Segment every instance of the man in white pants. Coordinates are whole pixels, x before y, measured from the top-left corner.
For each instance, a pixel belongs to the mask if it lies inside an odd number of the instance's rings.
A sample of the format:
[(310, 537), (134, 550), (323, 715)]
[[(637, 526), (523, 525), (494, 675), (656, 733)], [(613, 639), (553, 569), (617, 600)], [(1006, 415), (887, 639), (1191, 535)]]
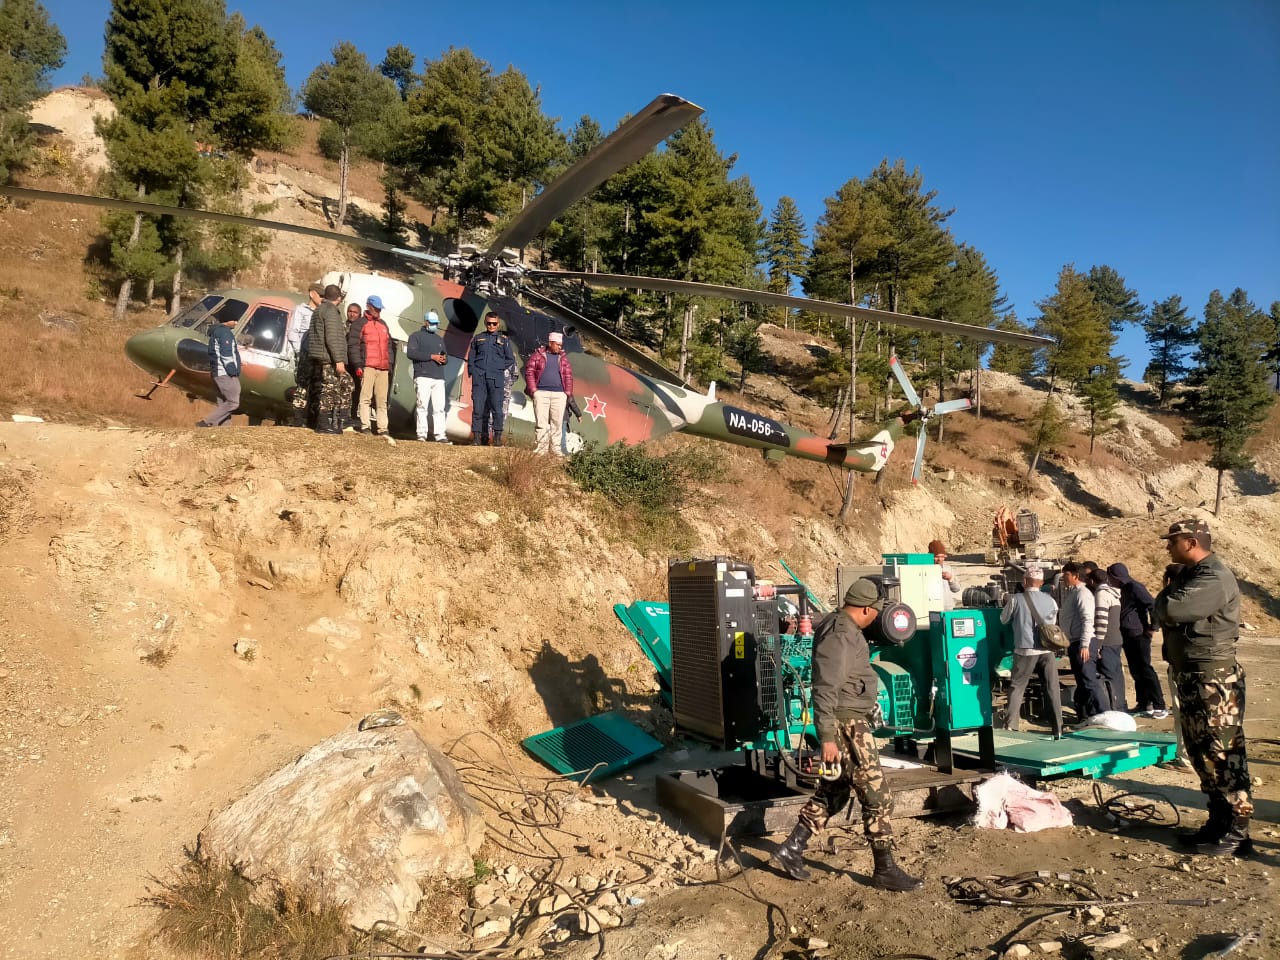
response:
[(449, 443), (445, 431), (446, 401), (445, 378), (447, 358), (444, 341), (439, 332), (439, 317), (434, 311), (428, 311), (424, 318), (424, 328), (411, 335), (407, 344), (406, 354), (413, 364), (416, 401), (416, 435), (418, 440)]
[(572, 396), (573, 380), (570, 361), (563, 349), (563, 333), (552, 331), (548, 337), (548, 344), (540, 347), (530, 355), (525, 368), (526, 392), (533, 401), (536, 427), (535, 451), (563, 457), (561, 442), (561, 424), (564, 419), (567, 404)]

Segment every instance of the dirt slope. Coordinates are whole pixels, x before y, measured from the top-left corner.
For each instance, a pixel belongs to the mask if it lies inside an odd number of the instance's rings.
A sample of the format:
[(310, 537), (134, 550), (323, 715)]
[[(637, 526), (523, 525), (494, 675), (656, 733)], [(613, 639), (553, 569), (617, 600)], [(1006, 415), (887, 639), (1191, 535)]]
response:
[[(0, 796), (0, 956), (48, 956), (92, 944), (106, 956), (127, 955), (153, 915), (139, 904), (148, 878), (175, 864), (209, 813), (318, 740), (376, 707), (398, 705), (437, 743), (480, 728), (493, 732), (525, 775), (539, 772), (514, 746), (521, 737), (613, 706), (665, 736), (646, 661), (612, 616), (612, 603), (661, 594), (667, 543), (646, 543), (554, 473), (534, 495), (515, 496), (485, 451), (312, 435), (283, 429), (153, 432), (3, 423), (0, 474), (6, 489), (0, 609), (4, 771)], [(882, 550), (905, 549), (936, 533), (976, 548), (964, 530), (994, 503), (1000, 489), (976, 478), (888, 488), (883, 523), (842, 530), (821, 519), (781, 515), (740, 492), (759, 461), (725, 457), (723, 479), (709, 484), (686, 514), (689, 552), (732, 553), (763, 564), (784, 555), (829, 594), (833, 560), (862, 561)], [(565, 825), (586, 839), (672, 862), (648, 881), (622, 863), (619, 883), (634, 877), (645, 902), (612, 937), (619, 956), (647, 956), (658, 942), (685, 958), (753, 954), (767, 936), (763, 907), (726, 888), (687, 889), (715, 875), (698, 842), (654, 819), (652, 798), (626, 792), (648, 775), (610, 786), (621, 807), (578, 803)], [(927, 900), (940, 910), (923, 935), (937, 956), (963, 955), (959, 943), (989, 943), (1011, 920), (950, 909), (935, 877), (983, 869), (1106, 865), (1122, 852), (1176, 869), (1177, 857), (1152, 840), (1121, 841), (1080, 828), (1054, 838), (986, 837), (954, 824), (905, 824), (904, 856), (934, 877)], [(753, 870), (751, 884), (767, 898), (787, 904), (791, 925), (869, 956), (911, 939), (898, 921), (868, 929), (855, 918), (881, 901), (857, 879), (831, 877), (800, 902), (785, 880)], [(1221, 547), (1229, 559), (1252, 550), (1274, 565), (1263, 524), (1277, 522), (1273, 498), (1241, 495)], [(1154, 561), (1153, 524), (1143, 516), (1100, 525), (1094, 556)], [(1266, 856), (1261, 864), (1221, 867), (1162, 889), (1203, 889), (1218, 876), (1236, 877), (1258, 896), (1270, 888), (1276, 846), (1262, 834)], [(1247, 654), (1258, 715), (1273, 714), (1278, 648), (1259, 642)], [(1267, 761), (1261, 763), (1260, 815), (1275, 823), (1277, 796)], [(1129, 915), (1128, 922), (1170, 945), (1180, 942), (1178, 926)], [(606, 866), (565, 844), (571, 870), (602, 873)], [(521, 860), (499, 849), (490, 856), (500, 870)], [(257, 645), (252, 661), (235, 655), (238, 640)], [(1197, 797), (1178, 783), (1175, 796), (1194, 809)], [(752, 843), (746, 857), (767, 857), (768, 845)], [(848, 855), (856, 872), (867, 855), (855, 847)], [(1253, 600), (1250, 615), (1277, 632)], [(722, 947), (737, 932), (743, 952)]]

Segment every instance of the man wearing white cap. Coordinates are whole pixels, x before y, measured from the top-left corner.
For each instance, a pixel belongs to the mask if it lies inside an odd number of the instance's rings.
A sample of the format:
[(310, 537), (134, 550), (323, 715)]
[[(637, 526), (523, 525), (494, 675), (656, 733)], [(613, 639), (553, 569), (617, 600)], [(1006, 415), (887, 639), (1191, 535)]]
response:
[(1010, 690), (1004, 728), (1013, 731), (1018, 731), (1022, 703), (1026, 689), (1032, 677), (1038, 672), (1053, 714), (1053, 734), (1057, 739), (1063, 732), (1060, 684), (1055, 653), (1046, 649), (1039, 641), (1035, 627), (1037, 614), (1040, 622), (1050, 624), (1057, 622), (1058, 608), (1052, 596), (1042, 590), (1044, 579), (1043, 567), (1033, 564), (1026, 567), (1022, 592), (1010, 594), (1001, 613), (1001, 623), (1012, 624), (1014, 643)]
[(535, 450), (558, 456), (563, 456), (560, 440), (560, 427), (565, 415), (566, 405), (573, 392), (573, 379), (570, 361), (563, 349), (563, 333), (552, 331), (548, 337), (548, 344), (540, 347), (530, 355), (525, 368), (526, 392), (533, 401), (536, 427)]
[(428, 311), (424, 318), (424, 327), (410, 336), (407, 344), (406, 355), (412, 361), (416, 399), (416, 434), (418, 440), (449, 443), (445, 433), (445, 421), (447, 397), (445, 387), (447, 355), (444, 342), (439, 332), (439, 318), (435, 311)]

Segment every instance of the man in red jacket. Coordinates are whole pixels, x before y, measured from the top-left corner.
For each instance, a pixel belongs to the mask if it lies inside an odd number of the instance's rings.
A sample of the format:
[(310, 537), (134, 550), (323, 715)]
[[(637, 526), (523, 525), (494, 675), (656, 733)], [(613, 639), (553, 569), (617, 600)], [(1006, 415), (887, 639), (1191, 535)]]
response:
[(380, 318), (384, 303), (378, 295), (368, 297), (365, 314), (352, 326), (350, 340), (358, 345), (355, 356), (351, 360), (360, 383), (358, 418), (363, 431), (374, 432), (374, 424), (372, 407), (376, 408), (377, 432), (385, 436), (389, 428), (388, 405), (390, 374), (395, 349), (387, 324)]
[(525, 367), (526, 393), (533, 401), (536, 428), (535, 451), (562, 456), (561, 437), (561, 425), (565, 417), (566, 404), (572, 406), (573, 378), (570, 361), (563, 349), (563, 333), (552, 331), (548, 337), (548, 344), (535, 350), (529, 357)]

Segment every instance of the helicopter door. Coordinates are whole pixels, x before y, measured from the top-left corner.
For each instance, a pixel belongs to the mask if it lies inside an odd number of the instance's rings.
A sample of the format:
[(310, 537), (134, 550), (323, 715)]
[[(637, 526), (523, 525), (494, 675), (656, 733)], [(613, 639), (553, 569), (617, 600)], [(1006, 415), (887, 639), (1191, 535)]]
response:
[(253, 311), (249, 318), (242, 326), (237, 337), (244, 362), (270, 368), (282, 367), (288, 364), (285, 334), (290, 314), (281, 308), (261, 303)]

